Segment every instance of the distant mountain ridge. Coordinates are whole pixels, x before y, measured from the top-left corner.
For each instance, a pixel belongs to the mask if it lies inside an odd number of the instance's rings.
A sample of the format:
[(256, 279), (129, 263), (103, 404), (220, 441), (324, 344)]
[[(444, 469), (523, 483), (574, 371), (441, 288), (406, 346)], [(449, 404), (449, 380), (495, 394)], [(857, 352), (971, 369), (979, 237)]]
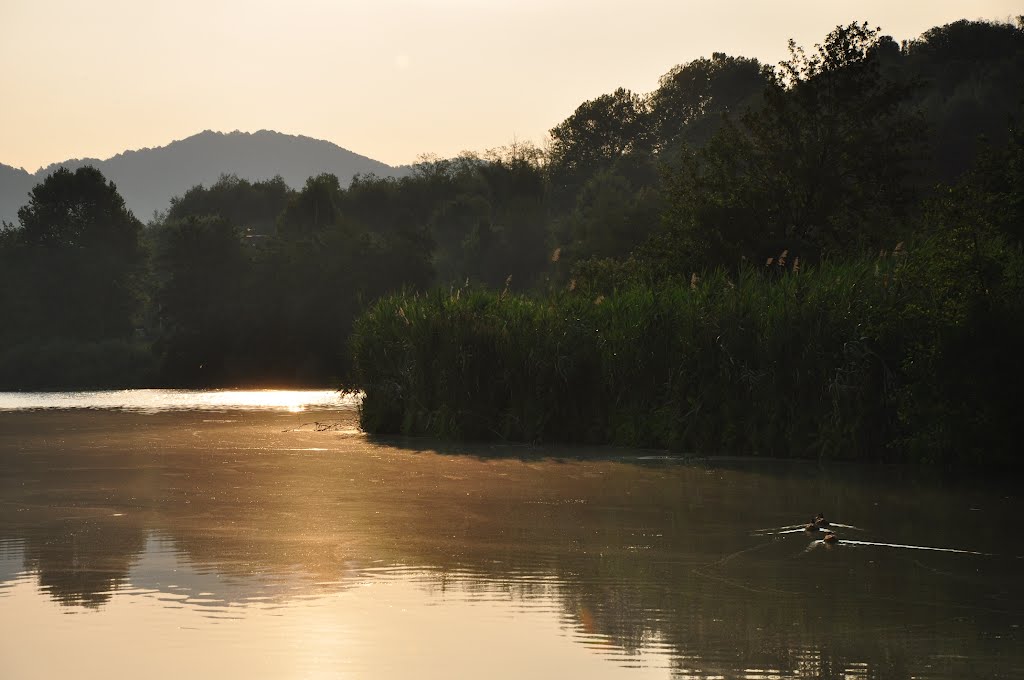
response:
[(157, 211), (167, 211), (172, 197), (179, 196), (197, 184), (211, 185), (221, 174), (233, 174), (251, 181), (269, 179), (279, 174), (292, 188), (300, 188), (310, 176), (326, 172), (336, 174), (344, 186), (356, 174), (375, 174), (379, 176), (394, 176), (402, 174), (402, 170), (348, 150), (328, 141), (264, 130), (253, 133), (239, 132), (222, 133), (208, 130), (161, 147), (125, 151), (108, 159), (74, 159), (52, 164), (34, 173), (0, 163), (0, 220), (16, 223), (18, 209), (27, 203), (29, 190), (60, 166), (72, 169), (91, 164), (116, 184), (128, 207), (140, 220), (147, 221)]

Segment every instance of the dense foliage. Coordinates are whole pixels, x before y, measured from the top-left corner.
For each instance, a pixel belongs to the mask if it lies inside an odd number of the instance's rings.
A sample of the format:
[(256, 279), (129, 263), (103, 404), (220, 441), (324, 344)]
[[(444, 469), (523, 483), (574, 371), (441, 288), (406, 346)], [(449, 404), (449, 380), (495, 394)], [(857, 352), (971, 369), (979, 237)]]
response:
[(763, 268), (744, 267), (734, 276), (721, 270), (658, 286), (627, 285), (606, 296), (579, 289), (542, 299), (466, 288), (423, 295), (407, 294), (386, 297), (358, 322), (352, 341), (362, 388), (366, 390), (362, 425), (369, 431), (456, 437), (607, 443), (713, 453), (738, 452), (777, 456), (813, 456), (1011, 463), (1016, 444), (1017, 401), (1012, 392), (1024, 375), (1024, 363), (1013, 349), (1024, 340), (1024, 259), (996, 237), (976, 250), (960, 231), (869, 259), (790, 269), (784, 255)]
[[(16, 224), (0, 231), (0, 388), (156, 384), (348, 384), (367, 390), (364, 420), (368, 430), (622, 443), (761, 453), (888, 456), (892, 447), (919, 458), (994, 456), (1006, 446), (1013, 402), (1003, 387), (1021, 370), (1013, 348), (1021, 341), (1021, 136), (1012, 123), (1024, 109), (1024, 20), (1015, 24), (959, 21), (900, 45), (865, 22), (838, 27), (810, 51), (791, 44), (789, 59), (775, 67), (719, 53), (672, 68), (648, 95), (621, 88), (586, 102), (553, 129), (546, 150), (525, 144), (452, 159), (424, 159), (401, 178), (314, 176), (296, 190), (277, 178), (257, 182), (229, 175), (173, 199), (169, 211), (144, 227), (126, 209), (115, 187), (92, 168), (57, 171), (34, 189)], [(354, 338), (355, 364), (345, 342), (362, 313)]]

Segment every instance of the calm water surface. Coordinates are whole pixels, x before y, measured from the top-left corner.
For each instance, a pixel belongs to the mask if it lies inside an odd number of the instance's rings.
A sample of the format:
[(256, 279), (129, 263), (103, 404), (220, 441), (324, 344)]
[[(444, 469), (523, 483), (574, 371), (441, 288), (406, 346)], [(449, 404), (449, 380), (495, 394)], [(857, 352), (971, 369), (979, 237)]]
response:
[[(422, 441), (375, 441), (358, 432), (354, 401), (324, 392), (178, 392), (152, 391), (0, 396), (0, 678), (750, 678), (1024, 678), (1024, 590), (1014, 521), (1024, 509), (1015, 486), (942, 481), (915, 470), (770, 462), (680, 462), (629, 451), (485, 446), (443, 447)], [(784, 530), (820, 511), (844, 525), (839, 545), (826, 546), (803, 532)]]

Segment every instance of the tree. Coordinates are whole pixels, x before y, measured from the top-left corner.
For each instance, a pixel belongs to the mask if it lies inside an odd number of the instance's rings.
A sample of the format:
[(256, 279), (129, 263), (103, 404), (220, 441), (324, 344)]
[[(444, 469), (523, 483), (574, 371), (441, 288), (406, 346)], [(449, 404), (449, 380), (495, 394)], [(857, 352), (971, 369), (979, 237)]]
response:
[(223, 175), (208, 188), (200, 184), (192, 187), (181, 196), (172, 198), (166, 220), (177, 221), (190, 217), (219, 216), (234, 226), (247, 232), (262, 235), (270, 235), (274, 233), (277, 218), (285, 209), (293, 193), (279, 175), (264, 181), (250, 182), (235, 175)]
[(18, 211), (20, 226), (7, 235), (7, 249), (17, 248), (21, 283), (26, 293), (21, 305), (27, 312), (17, 320), (24, 337), (39, 339), (65, 338), (88, 341), (129, 336), (133, 331), (139, 306), (138, 279), (143, 258), (139, 242), (141, 224), (126, 207), (114, 184), (92, 166), (84, 166), (72, 172), (64, 167), (56, 170), (30, 192), (30, 202)]
[(928, 30), (920, 38), (905, 44), (902, 68), (908, 77), (925, 85), (914, 95), (914, 103), (920, 107), (929, 126), (933, 155), (930, 172), (935, 181), (952, 182), (972, 167), (976, 154), (984, 147), (979, 143), (982, 138), (998, 145), (1007, 140), (1007, 121), (1021, 112), (1021, 84), (1024, 80), (1024, 18), (1018, 17), (1016, 24), (963, 20)]
[(872, 247), (895, 239), (912, 202), (911, 169), (919, 155), (922, 129), (918, 117), (904, 110), (908, 86), (883, 78), (878, 65), (881, 55), (898, 47), (867, 23), (837, 27), (810, 55), (790, 41), (790, 59), (781, 64), (761, 106), (734, 122), (728, 120), (703, 149), (684, 151), (667, 181), (671, 209), (667, 220), (702, 263), (736, 265), (740, 256), (757, 258), (796, 248), (808, 254)]
[(611, 166), (618, 159), (630, 153), (649, 153), (652, 147), (653, 138), (650, 131), (649, 106), (646, 98), (620, 87), (614, 92), (583, 103), (571, 116), (550, 131), (552, 141), (550, 149), (548, 171), (556, 199), (570, 204), (579, 188), (592, 175)]
[(657, 185), (657, 169), (652, 159), (648, 157), (643, 159), (648, 167), (646, 172), (623, 161), (608, 169), (595, 174), (585, 183), (578, 194), (575, 208), (566, 221), (568, 234), (564, 238), (572, 246), (560, 254), (570, 268), (578, 260), (589, 258), (625, 257), (638, 245), (644, 241), (658, 224), (662, 207)]
[(162, 370), (169, 379), (186, 384), (210, 384), (225, 381), (224, 365), (246, 330), (239, 317), (244, 307), (248, 261), (237, 231), (223, 217), (193, 217), (172, 221), (157, 228), (154, 253), (155, 299), (158, 311), (158, 350), (161, 354)]
[(908, 85), (883, 78), (878, 65), (883, 54), (899, 49), (891, 39), (865, 23), (837, 27), (810, 56), (790, 42), (791, 58), (780, 65), (783, 90), (771, 91), (763, 114), (749, 120), (760, 154), (775, 181), (768, 185), (784, 199), (777, 204), (777, 237), (792, 237), (815, 242), (822, 248), (834, 250), (859, 245), (879, 245), (879, 239), (891, 239), (912, 202), (911, 165), (920, 157), (923, 128), (918, 117), (902, 108), (911, 90)]
[(323, 173), (314, 177), (310, 177), (301, 191), (290, 199), (278, 222), (280, 234), (291, 237), (307, 236), (337, 222), (340, 215), (340, 207), (342, 191), (338, 177), (329, 173)]
[(658, 88), (651, 96), (652, 126), (659, 148), (670, 148), (680, 141), (702, 147), (721, 125), (723, 116), (738, 116), (759, 102), (771, 79), (771, 68), (761, 65), (758, 60), (731, 56), (715, 52), (711, 59), (702, 58), (675, 67), (661, 77)]
[(126, 207), (113, 182), (106, 181), (101, 172), (92, 166), (84, 166), (73, 172), (61, 166), (30, 192), (30, 202), (18, 211), (24, 243), (55, 248), (80, 248), (97, 247), (117, 251), (121, 254), (130, 256), (136, 253), (141, 224)]

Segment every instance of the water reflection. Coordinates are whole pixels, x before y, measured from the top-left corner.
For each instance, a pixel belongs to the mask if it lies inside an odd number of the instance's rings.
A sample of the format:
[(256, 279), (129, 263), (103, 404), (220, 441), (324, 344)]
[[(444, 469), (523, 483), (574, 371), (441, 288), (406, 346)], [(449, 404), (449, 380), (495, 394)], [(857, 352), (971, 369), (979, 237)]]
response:
[(353, 408), (358, 404), (358, 396), (330, 390), (201, 390), (136, 389), (130, 390), (72, 392), (0, 392), (0, 411), (91, 409), (135, 411), (146, 413), (155, 413), (171, 411), (222, 411), (283, 410), (298, 412), (314, 409)]
[[(1020, 561), (1007, 554), (999, 518), (1020, 514), (1019, 498), (859, 468), (818, 468), (792, 464), (679, 465), (659, 460), (640, 466), (608, 458), (578, 459), (567, 452), (488, 447), (471, 456), (399, 449), (356, 435), (352, 411), (289, 413), (285, 410), (210, 418), (207, 412), (32, 412), (3, 415), (0, 425), (0, 646), (4, 657), (23, 655), (43, 634), (77, 640), (85, 635), (131, 636), (143, 650), (171, 643), (185, 659), (218, 654), (256, 678), (353, 672), (396, 678), (425, 668), (449, 677), (611, 677), (986, 677), (1017, 674), (1022, 666), (1019, 627), (1024, 595), (1017, 579)], [(805, 550), (816, 538), (800, 534), (755, 535), (758, 528), (786, 525), (821, 509), (864, 531), (848, 535), (866, 543), (846, 550)], [(870, 544), (940, 545), (992, 555), (933, 553)], [(47, 601), (60, 611), (91, 613), (88, 624), (56, 623)], [(190, 630), (222, 643), (220, 648), (199, 645)], [(267, 665), (243, 661), (254, 648)], [(168, 660), (167, 678), (183, 668)]]

